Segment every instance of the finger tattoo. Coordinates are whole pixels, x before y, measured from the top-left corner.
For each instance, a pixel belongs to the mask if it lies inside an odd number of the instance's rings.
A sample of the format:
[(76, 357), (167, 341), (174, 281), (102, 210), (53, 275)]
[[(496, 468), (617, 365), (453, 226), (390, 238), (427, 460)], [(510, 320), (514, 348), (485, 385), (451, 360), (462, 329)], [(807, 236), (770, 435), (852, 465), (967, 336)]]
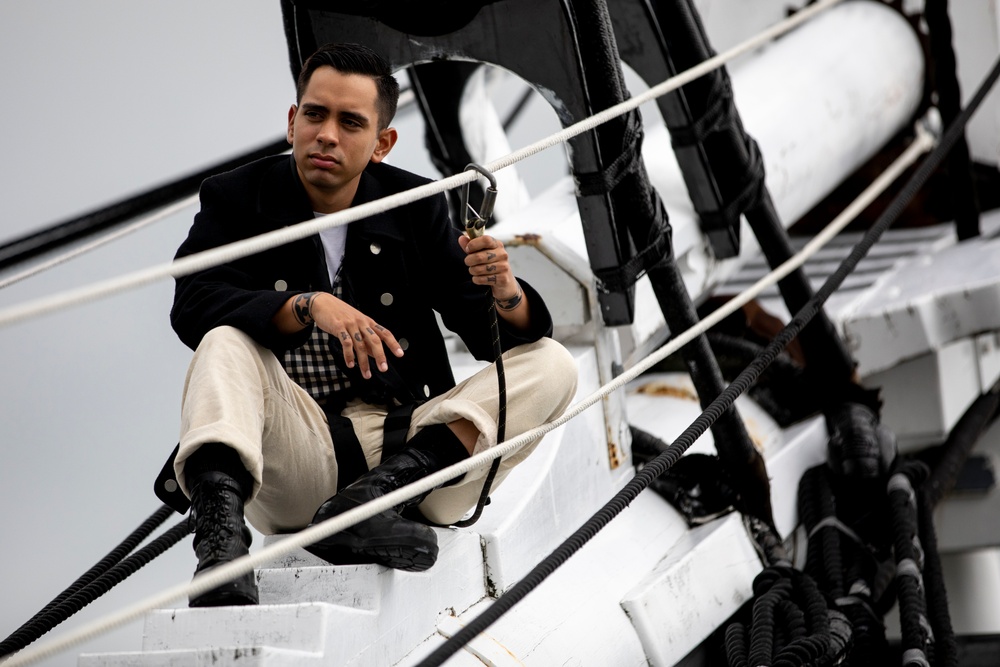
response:
[(497, 281), (497, 276), (493, 275), (487, 277), (487, 281), (491, 283), (496, 283)]
[(362, 342), (363, 340), (362, 335), (359, 333), (355, 333), (354, 335), (354, 339), (359, 342)]
[(365, 330), (367, 330), (367, 333), (371, 335), (375, 335), (375, 333), (372, 328), (369, 327)]
[(496, 270), (496, 265), (487, 265), (486, 267), (486, 271), (490, 273), (495, 272)]
[(349, 340), (349, 334), (345, 331), (340, 333), (340, 337), (342, 341), (346, 341)]
[(489, 261), (495, 259), (496, 255), (495, 253), (489, 252), (491, 253), (487, 253), (487, 261)]
[(378, 331), (384, 331), (385, 329), (384, 327), (380, 325), (376, 325), (375, 328)]

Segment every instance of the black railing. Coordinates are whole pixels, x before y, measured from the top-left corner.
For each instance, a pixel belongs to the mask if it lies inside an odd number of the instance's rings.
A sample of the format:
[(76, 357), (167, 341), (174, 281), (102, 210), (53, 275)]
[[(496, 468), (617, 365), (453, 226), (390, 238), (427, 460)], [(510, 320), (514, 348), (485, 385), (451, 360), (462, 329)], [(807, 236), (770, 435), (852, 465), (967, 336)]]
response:
[(10, 268), (48, 251), (123, 223), (131, 219), (172, 203), (197, 192), (202, 181), (207, 177), (230, 170), (263, 157), (280, 153), (288, 148), (287, 140), (282, 138), (223, 162), (84, 214), (55, 224), (0, 245), (0, 270)]

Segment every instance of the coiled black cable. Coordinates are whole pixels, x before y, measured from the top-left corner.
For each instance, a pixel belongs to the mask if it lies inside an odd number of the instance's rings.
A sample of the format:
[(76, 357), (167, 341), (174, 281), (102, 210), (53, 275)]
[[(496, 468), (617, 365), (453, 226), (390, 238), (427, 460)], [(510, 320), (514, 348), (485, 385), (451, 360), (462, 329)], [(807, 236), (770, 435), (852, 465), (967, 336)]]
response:
[(918, 667), (929, 664), (935, 664), (935, 638), (927, 616), (927, 603), (924, 594), (924, 550), (918, 538), (916, 489), (930, 473), (926, 465), (915, 461), (903, 461), (889, 480), (888, 498), (892, 514), (892, 540), (897, 572), (896, 581), (897, 585), (904, 667)]
[(843, 565), (841, 557), (841, 532), (836, 521), (836, 501), (829, 483), (828, 472), (824, 466), (817, 466), (806, 471), (800, 481), (798, 502), (801, 522), (805, 529), (808, 537), (807, 558), (805, 571), (811, 575), (829, 595), (835, 599), (843, 598), (846, 593), (843, 578)]
[[(873, 592), (880, 589), (874, 582), (879, 574), (878, 564), (866, 539), (841, 522), (828, 466), (822, 465), (810, 469), (803, 475), (799, 489), (799, 507), (800, 517), (809, 537), (805, 572), (812, 575), (819, 587), (849, 624), (851, 644), (850, 657), (845, 664), (858, 666), (884, 664), (888, 659), (888, 645), (880, 615), (874, 611)], [(884, 493), (864, 495), (869, 502), (878, 503), (884, 501)]]
[(842, 659), (851, 639), (850, 625), (840, 612), (830, 610), (823, 595), (810, 576), (787, 565), (766, 567), (754, 580), (753, 589), (755, 597), (752, 612), (752, 624), (749, 630), (741, 623), (730, 624), (725, 631), (725, 646), (728, 666), (733, 667), (766, 665), (774, 667), (799, 667), (803, 665), (818, 667), (835, 664)]
[(950, 433), (942, 448), (943, 456), (935, 465), (924, 487), (928, 495), (928, 502), (933, 508), (954, 486), (962, 467), (980, 436), (996, 416), (1000, 403), (1000, 393), (992, 391), (980, 396), (959, 420)]
[(942, 566), (938, 549), (933, 517), (933, 506), (925, 483), (924, 487), (918, 491), (917, 497), (918, 507), (918, 524), (920, 539), (924, 549), (924, 573), (925, 593), (929, 620), (935, 639), (936, 667), (957, 667), (959, 658), (959, 650), (950, 616)]
[(591, 539), (618, 514), (625, 509), (650, 482), (670, 468), (705, 430), (744, 393), (762, 372), (816, 314), (886, 230), (899, 216), (905, 207), (932, 174), (962, 133), (972, 114), (980, 105), (1000, 74), (1000, 59), (996, 59), (990, 72), (966, 107), (945, 133), (939, 144), (921, 164), (849, 255), (803, 308), (799, 310), (789, 323), (765, 348), (761, 355), (743, 371), (663, 453), (648, 464), (596, 513), (491, 606), (419, 663), (417, 667), (437, 667), (496, 621), (535, 588)]
[[(496, 442), (501, 444), (506, 438), (506, 416), (507, 406), (505, 376), (502, 357), (502, 348), (500, 340), (498, 317), (496, 311), (496, 303), (488, 289), (489, 306), (488, 311), (490, 320), (493, 348), (497, 372), (498, 390), (498, 413)], [(501, 458), (494, 459), (484, 481), (483, 487), (475, 509), (472, 515), (467, 519), (456, 522), (454, 526), (463, 528), (475, 524), (479, 519), (488, 501), (488, 497), (500, 465)]]

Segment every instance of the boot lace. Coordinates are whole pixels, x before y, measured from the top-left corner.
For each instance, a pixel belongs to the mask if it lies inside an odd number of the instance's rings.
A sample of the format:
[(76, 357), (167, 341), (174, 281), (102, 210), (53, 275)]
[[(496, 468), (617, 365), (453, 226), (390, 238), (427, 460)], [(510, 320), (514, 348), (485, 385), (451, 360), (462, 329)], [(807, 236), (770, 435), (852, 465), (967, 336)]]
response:
[(189, 522), (195, 534), (195, 548), (215, 557), (223, 555), (233, 550), (234, 542), (238, 538), (241, 526), (238, 525), (234, 515), (235, 510), (229, 497), (232, 492), (225, 486), (213, 485), (207, 489), (199, 487), (198, 502), (193, 506)]

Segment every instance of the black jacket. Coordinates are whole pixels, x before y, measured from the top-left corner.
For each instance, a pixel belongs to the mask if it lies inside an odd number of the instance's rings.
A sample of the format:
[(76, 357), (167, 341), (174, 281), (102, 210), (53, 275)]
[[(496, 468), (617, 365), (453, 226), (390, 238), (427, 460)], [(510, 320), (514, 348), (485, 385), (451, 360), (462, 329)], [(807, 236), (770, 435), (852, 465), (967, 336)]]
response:
[[(433, 311), (439, 312), (446, 327), (460, 336), (477, 360), (494, 360), (487, 311), (489, 300), (486, 288), (473, 284), (457, 241), (459, 230), (450, 223), (444, 195), (438, 195), (350, 224), (342, 274), (345, 300), (409, 343), (403, 359), (387, 353), (390, 371), (384, 374), (374, 369), (371, 380), (363, 380), (357, 367), (346, 371), (353, 385), (368, 392), (361, 397), (383, 403), (390, 397), (405, 402), (437, 395), (455, 386), (444, 342)], [(178, 279), (170, 321), (182, 341), (193, 349), (210, 329), (223, 325), (235, 326), (278, 354), (302, 344), (311, 335), (311, 327), (293, 335), (281, 335), (271, 321), (276, 312), (295, 293), (331, 289), (321, 241), (317, 235)], [(206, 180), (201, 187), (201, 210), (176, 256), (180, 257), (314, 218), (291, 156), (274, 156)], [(391, 166), (371, 163), (362, 175), (353, 205), (368, 202), (427, 183), (426, 179)], [(551, 335), (552, 321), (541, 297), (526, 282), (520, 282), (531, 304), (532, 326), (529, 332), (512, 331), (500, 318), (501, 345), (504, 350)]]

